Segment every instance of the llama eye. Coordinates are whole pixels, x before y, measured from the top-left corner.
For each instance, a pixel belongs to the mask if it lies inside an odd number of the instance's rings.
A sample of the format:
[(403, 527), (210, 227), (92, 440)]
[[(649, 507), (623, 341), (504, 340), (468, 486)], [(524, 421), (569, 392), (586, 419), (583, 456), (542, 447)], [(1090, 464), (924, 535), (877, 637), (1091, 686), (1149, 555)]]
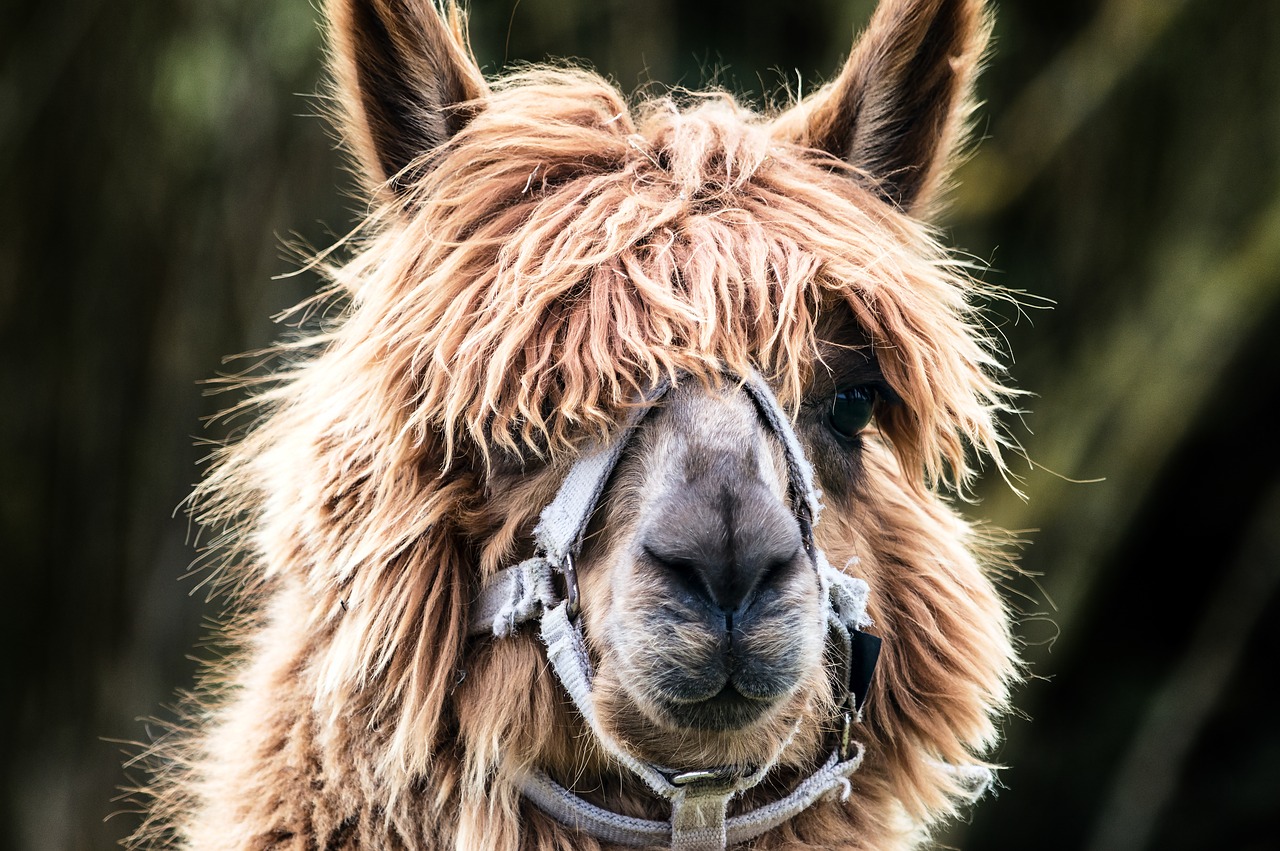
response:
[(859, 385), (836, 392), (833, 398), (828, 415), (828, 424), (835, 433), (846, 439), (853, 439), (870, 423), (877, 394), (874, 387), (867, 385)]

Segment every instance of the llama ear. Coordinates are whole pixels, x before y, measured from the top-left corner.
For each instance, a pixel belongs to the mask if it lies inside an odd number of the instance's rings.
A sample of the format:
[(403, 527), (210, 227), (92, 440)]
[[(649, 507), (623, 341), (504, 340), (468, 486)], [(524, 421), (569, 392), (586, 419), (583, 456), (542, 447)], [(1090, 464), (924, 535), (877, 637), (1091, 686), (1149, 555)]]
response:
[(869, 25), (857, 42), (838, 78), (776, 119), (775, 134), (837, 156), (869, 175), (882, 198), (915, 215), (927, 215), (948, 175), (974, 105), (971, 88), (991, 29), (983, 0), (881, 0)]
[(423, 156), (449, 140), (476, 115), (488, 90), (466, 40), (464, 16), (452, 0), (439, 11), (432, 0), (330, 0), (327, 9), (330, 44), (330, 68), (337, 90), (344, 138), (373, 189), (388, 187), (398, 195), (414, 184), (426, 168)]

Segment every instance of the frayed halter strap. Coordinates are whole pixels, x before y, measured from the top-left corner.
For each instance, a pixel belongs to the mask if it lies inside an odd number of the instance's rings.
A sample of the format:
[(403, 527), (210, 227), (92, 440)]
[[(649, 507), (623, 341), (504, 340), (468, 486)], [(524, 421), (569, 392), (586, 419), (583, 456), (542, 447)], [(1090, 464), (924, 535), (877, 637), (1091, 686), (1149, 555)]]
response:
[[(585, 721), (608, 753), (643, 781), (654, 794), (671, 802), (671, 820), (657, 821), (625, 816), (597, 807), (535, 770), (522, 786), (523, 796), (561, 823), (607, 842), (631, 846), (667, 845), (679, 851), (718, 851), (769, 831), (833, 792), (849, 795), (849, 776), (860, 766), (864, 746), (849, 739), (851, 724), (860, 717), (881, 640), (862, 631), (871, 624), (866, 614), (868, 584), (832, 568), (812, 537), (821, 506), (812, 469), (786, 415), (762, 377), (753, 370), (741, 380), (766, 424), (782, 442), (788, 466), (792, 506), (821, 588), (823, 614), (838, 664), (833, 676), (845, 713), (840, 741), (828, 759), (786, 797), (738, 816), (726, 817), (729, 800), (760, 783), (777, 762), (785, 743), (767, 764), (750, 771), (720, 767), (691, 771), (673, 771), (645, 762), (628, 753), (599, 723), (591, 696), (593, 671), (578, 617), (578, 589), (573, 560), (607, 481), (641, 419), (671, 386), (662, 382), (632, 412), (614, 440), (582, 456), (571, 469), (554, 499), (543, 511), (534, 532), (537, 555), (490, 578), (474, 608), (470, 634), (508, 637), (523, 623), (537, 619), (550, 664)], [(556, 591), (556, 573), (562, 578), (566, 593)]]

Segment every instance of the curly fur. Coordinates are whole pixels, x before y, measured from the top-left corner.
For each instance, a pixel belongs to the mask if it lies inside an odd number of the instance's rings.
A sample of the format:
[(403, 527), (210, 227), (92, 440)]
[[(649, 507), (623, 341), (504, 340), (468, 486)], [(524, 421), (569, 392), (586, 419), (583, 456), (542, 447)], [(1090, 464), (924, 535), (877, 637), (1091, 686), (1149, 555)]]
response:
[[(816, 535), (830, 558), (871, 583), (872, 617), (886, 647), (860, 734), (868, 752), (848, 800), (822, 802), (753, 844), (753, 848), (911, 848), (966, 798), (944, 763), (973, 764), (993, 745), (1016, 667), (1006, 611), (992, 583), (1002, 563), (937, 492), (970, 483), (980, 453), (1003, 471), (997, 416), (1010, 394), (973, 306), (981, 290), (915, 215), (935, 203), (969, 110), (968, 89), (988, 30), (980, 2), (885, 2), (841, 77), (783, 115), (754, 115), (722, 92), (628, 103), (611, 84), (586, 71), (537, 67), (485, 84), (468, 55), (458, 10), (449, 7), (450, 28), (423, 1), (331, 2), (335, 71), (349, 140), (377, 203), (348, 263), (332, 270), (342, 316), (287, 350), (290, 364), (250, 396), (260, 415), (246, 437), (220, 451), (196, 496), (199, 520), (215, 532), (234, 613), (221, 636), (235, 650), (213, 667), (180, 728), (156, 749), (149, 818), (135, 844), (200, 848), (598, 849), (598, 842), (572, 834), (520, 801), (517, 779), (535, 765), (623, 813), (666, 816), (590, 739), (553, 681), (532, 635), (501, 643), (466, 640), (467, 612), (482, 579), (527, 553), (529, 530), (585, 442), (608, 435), (635, 396), (663, 376), (713, 377), (720, 366), (760, 368), (798, 419), (824, 392), (830, 353), (865, 343), (892, 395), (858, 449), (856, 469), (815, 457), (828, 502)], [(832, 708), (820, 678), (794, 711), (808, 723), (759, 799), (778, 794), (820, 760)], [(897, 107), (928, 117), (929, 133), (902, 141), (915, 173), (887, 149)], [(374, 84), (445, 92), (448, 104), (423, 95), (407, 119)], [(419, 57), (411, 79), (387, 82), (396, 66), (363, 56), (385, 44)], [(618, 491), (605, 502), (601, 550), (627, 517)], [(586, 609), (600, 611), (602, 566), (583, 578)], [(733, 743), (692, 739), (687, 747), (722, 753)], [(428, 76), (442, 62), (452, 69), (434, 90)], [(589, 622), (593, 653), (608, 651)]]

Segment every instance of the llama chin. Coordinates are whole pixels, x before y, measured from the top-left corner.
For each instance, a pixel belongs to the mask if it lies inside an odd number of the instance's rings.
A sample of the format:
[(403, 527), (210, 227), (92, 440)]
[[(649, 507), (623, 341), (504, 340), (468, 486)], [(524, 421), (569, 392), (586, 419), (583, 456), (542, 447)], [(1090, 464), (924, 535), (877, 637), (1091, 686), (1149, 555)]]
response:
[(330, 64), (340, 127), (374, 209), (347, 261), (333, 269), (332, 295), (344, 305), (272, 386), (254, 390), (262, 415), (247, 435), (219, 452), (195, 497), (200, 522), (234, 534), (226, 569), (234, 611), (220, 639), (237, 650), (214, 667), (174, 736), (154, 749), (153, 807), (134, 844), (195, 848), (599, 849), (621, 847), (910, 849), (980, 795), (1018, 665), (990, 546), (943, 496), (967, 491), (980, 454), (1002, 472), (1000, 415), (1012, 393), (976, 311), (983, 290), (929, 228), (973, 110), (972, 88), (991, 24), (980, 0), (884, 0), (831, 83), (779, 112), (755, 114), (721, 92), (629, 102), (612, 84), (585, 70), (541, 66), (487, 81), (469, 52), (461, 10), (423, 0), (327, 0)]

